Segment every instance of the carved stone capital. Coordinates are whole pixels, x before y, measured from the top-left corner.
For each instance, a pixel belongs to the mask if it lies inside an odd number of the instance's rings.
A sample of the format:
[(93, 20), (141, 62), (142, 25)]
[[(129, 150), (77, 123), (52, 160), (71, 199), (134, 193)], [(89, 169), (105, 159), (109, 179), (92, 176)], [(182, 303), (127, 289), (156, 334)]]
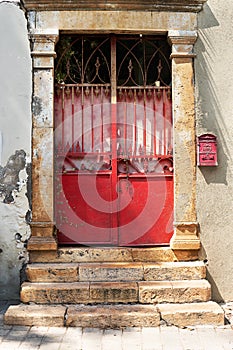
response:
[(197, 39), (197, 32), (195, 31), (188, 31), (170, 30), (168, 33), (168, 40), (169, 42), (172, 46), (172, 51), (171, 58), (190, 58), (195, 57), (195, 55), (193, 51), (193, 47)]
[(30, 34), (30, 39), (32, 44), (32, 48), (31, 55), (33, 59), (33, 68), (38, 69), (53, 69), (54, 65), (54, 58), (56, 57), (55, 46), (59, 36), (58, 35), (58, 30), (50, 29), (46, 30), (39, 30), (35, 31)]
[(40, 29), (32, 31), (29, 35), (29, 37), (32, 43), (37, 44), (42, 44), (47, 45), (51, 43), (51, 45), (54, 45), (57, 41), (59, 37), (59, 34), (58, 29), (51, 29), (47, 28), (49, 29), (38, 30)]

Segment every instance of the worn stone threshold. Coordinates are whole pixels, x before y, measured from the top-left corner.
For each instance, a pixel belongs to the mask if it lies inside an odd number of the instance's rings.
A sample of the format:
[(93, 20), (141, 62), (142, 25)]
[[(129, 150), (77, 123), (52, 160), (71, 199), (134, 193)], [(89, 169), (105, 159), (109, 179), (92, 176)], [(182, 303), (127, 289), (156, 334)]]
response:
[(61, 262), (63, 263), (68, 262), (82, 263), (80, 262), (164, 262), (187, 261), (193, 261), (198, 260), (198, 250), (177, 250), (173, 251), (170, 247), (124, 247), (73, 247), (69, 246), (67, 247), (59, 247), (57, 251), (43, 251), (43, 255), (40, 251), (30, 251), (30, 263), (48, 262), (52, 263)]
[(224, 325), (224, 311), (217, 303), (210, 301), (209, 302), (195, 303), (173, 304), (139, 305), (132, 304), (130, 305), (69, 305), (39, 305), (33, 304), (29, 305), (23, 304), (10, 306), (4, 316), (4, 324), (9, 325), (34, 326), (78, 327), (105, 328), (140, 327), (156, 327), (162, 325), (171, 325), (179, 327), (185, 327), (201, 325), (210, 325), (219, 326)]

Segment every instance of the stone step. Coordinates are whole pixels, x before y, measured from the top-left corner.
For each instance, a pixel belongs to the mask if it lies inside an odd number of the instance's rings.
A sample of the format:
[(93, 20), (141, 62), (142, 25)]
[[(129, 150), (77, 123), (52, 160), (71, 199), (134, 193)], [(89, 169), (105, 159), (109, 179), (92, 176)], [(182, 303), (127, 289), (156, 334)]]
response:
[(82, 282), (60, 283), (34, 283), (26, 282), (22, 284), (21, 293), (21, 301), (25, 303), (34, 302), (38, 304), (76, 304), (81, 303), (85, 304), (102, 303), (140, 303), (144, 304), (161, 303), (174, 303), (197, 302), (206, 301), (210, 300), (211, 291), (210, 284), (205, 280), (188, 280), (186, 281), (165, 281), (117, 282)]
[(161, 324), (174, 325), (181, 327), (204, 325), (220, 326), (224, 325), (224, 313), (221, 307), (214, 302), (204, 302), (202, 303), (180, 304), (134, 305), (70, 305), (66, 307), (59, 305), (28, 305), (22, 304), (14, 306), (10, 306), (4, 316), (4, 321), (6, 325), (37, 326), (60, 326), (102, 328), (139, 327), (155, 327)]
[(161, 262), (184, 261), (191, 261), (198, 260), (198, 251), (180, 251), (178, 250), (174, 251), (168, 247), (159, 247), (145, 248), (141, 247), (137, 248), (117, 247), (74, 247), (69, 247), (65, 248), (60, 248), (56, 251), (43, 251), (42, 255), (40, 251), (30, 251), (30, 262), (37, 263), (49, 262), (52, 263), (72, 263), (70, 262), (78, 263), (87, 262), (85, 263), (94, 262)]
[(191, 280), (204, 279), (206, 276), (206, 268), (204, 263), (200, 261), (196, 261), (192, 262), (171, 262), (149, 263), (138, 262), (104, 263), (43, 263), (28, 264), (26, 270), (27, 278), (29, 282), (91, 282), (114, 281), (152, 281), (175, 280)]

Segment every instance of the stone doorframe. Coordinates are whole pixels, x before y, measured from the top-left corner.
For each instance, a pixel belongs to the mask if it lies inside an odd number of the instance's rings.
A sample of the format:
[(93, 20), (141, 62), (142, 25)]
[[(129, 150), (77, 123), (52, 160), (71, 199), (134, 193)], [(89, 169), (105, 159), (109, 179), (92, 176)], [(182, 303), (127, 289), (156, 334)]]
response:
[(174, 250), (193, 251), (200, 249), (200, 241), (196, 216), (196, 155), (195, 132), (194, 81), (193, 62), (194, 56), (193, 49), (197, 36), (197, 13), (201, 8), (205, 0), (184, 1), (184, 6), (175, 13), (174, 0), (164, 12), (150, 11), (91, 11), (76, 9), (69, 11), (64, 8), (60, 11), (48, 7), (49, 11), (44, 11), (38, 8), (40, 1), (25, 1), (26, 8), (28, 3), (28, 17), (31, 30), (30, 36), (33, 62), (32, 134), (32, 208), (31, 237), (28, 243), (28, 251), (57, 251), (54, 217), (54, 172), (53, 168), (54, 156), (53, 140), (54, 136), (54, 60), (56, 56), (55, 47), (61, 30), (68, 33), (112, 33), (167, 34), (168, 40), (171, 45), (173, 110), (174, 164), (174, 234), (169, 246)]

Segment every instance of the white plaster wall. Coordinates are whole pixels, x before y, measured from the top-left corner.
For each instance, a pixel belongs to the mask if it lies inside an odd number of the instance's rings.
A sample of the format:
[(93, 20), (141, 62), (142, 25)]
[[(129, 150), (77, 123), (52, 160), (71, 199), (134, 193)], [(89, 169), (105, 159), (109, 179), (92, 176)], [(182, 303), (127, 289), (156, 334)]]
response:
[[(0, 1), (0, 75), (1, 79), (0, 86), (0, 164), (3, 168), (11, 155), (15, 154), (15, 151), (22, 149), (26, 152), (28, 160), (30, 158), (31, 136), (31, 114), (30, 110), (31, 96), (31, 64), (29, 44), (27, 32), (27, 24), (24, 12), (18, 7), (18, 1)], [(26, 191), (26, 183), (27, 175), (24, 168), (20, 173), (20, 187), (19, 191), (14, 191), (14, 202), (9, 204), (3, 203), (4, 196), (0, 197), (0, 299), (16, 299), (19, 297), (20, 275), (20, 271), (26, 258), (26, 251), (24, 247), (24, 242), (28, 237), (30, 233), (29, 228), (25, 220), (25, 215), (29, 208), (28, 200), (25, 195)], [(16, 237), (22, 237), (17, 240)]]
[(218, 156), (219, 166), (215, 168), (200, 168), (197, 172), (197, 197), (198, 219), (200, 226), (201, 241), (203, 246), (202, 256), (208, 258), (208, 277), (213, 287), (213, 299), (229, 301), (233, 299), (233, 82), (233, 66), (232, 62), (233, 56), (233, 4), (232, 0), (221, 1), (217, 0), (208, 0), (203, 12), (198, 15), (199, 39), (195, 47), (197, 58), (195, 62), (196, 80), (197, 114), (197, 134), (212, 132), (218, 136)]

